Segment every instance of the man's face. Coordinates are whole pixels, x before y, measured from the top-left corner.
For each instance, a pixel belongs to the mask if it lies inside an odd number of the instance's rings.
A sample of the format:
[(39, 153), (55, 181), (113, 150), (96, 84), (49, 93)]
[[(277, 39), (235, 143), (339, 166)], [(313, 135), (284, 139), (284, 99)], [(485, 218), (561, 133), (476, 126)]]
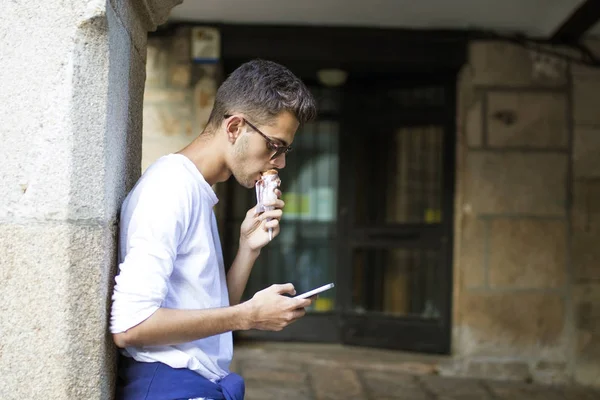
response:
[(239, 124), (241, 131), (233, 145), (233, 150), (231, 166), (231, 171), (238, 183), (247, 188), (252, 188), (263, 172), (271, 168), (280, 169), (285, 168), (286, 160), (285, 148), (292, 143), (299, 124), (296, 118), (290, 112), (284, 111), (278, 115), (270, 125), (260, 125), (253, 121), (251, 116), (242, 115)]

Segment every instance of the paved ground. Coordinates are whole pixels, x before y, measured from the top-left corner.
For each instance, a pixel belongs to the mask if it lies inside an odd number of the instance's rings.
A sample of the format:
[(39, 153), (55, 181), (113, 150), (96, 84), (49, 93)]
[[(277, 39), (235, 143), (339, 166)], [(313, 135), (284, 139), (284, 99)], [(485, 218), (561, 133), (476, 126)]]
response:
[(278, 343), (255, 343), (236, 346), (232, 370), (243, 375), (246, 380), (246, 400), (268, 400), (272, 399), (295, 400), (373, 399), (382, 400), (403, 399), (418, 400), (600, 400), (600, 391), (570, 386), (546, 386), (513, 382), (443, 377), (435, 374), (437, 361), (434, 357), (389, 351), (329, 345)]

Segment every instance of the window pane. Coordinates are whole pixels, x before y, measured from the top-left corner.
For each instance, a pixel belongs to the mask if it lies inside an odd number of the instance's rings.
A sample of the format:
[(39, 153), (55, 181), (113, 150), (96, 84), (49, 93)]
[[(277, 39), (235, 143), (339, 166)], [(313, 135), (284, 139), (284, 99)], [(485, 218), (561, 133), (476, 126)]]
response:
[(352, 309), (356, 312), (378, 312), (398, 316), (404, 316), (411, 315), (429, 319), (440, 317), (439, 299), (436, 294), (440, 293), (439, 284), (435, 278), (439, 263), (437, 251), (428, 249), (361, 249), (355, 251), (353, 257), (353, 280)]

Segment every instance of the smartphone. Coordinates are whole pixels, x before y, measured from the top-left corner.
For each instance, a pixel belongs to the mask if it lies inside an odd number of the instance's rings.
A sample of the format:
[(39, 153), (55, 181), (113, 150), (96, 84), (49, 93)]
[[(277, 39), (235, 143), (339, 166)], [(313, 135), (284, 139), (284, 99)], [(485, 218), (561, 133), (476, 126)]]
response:
[(308, 298), (322, 292), (332, 288), (334, 287), (334, 283), (330, 283), (320, 287), (304, 293), (296, 296), (293, 298), (303, 299)]

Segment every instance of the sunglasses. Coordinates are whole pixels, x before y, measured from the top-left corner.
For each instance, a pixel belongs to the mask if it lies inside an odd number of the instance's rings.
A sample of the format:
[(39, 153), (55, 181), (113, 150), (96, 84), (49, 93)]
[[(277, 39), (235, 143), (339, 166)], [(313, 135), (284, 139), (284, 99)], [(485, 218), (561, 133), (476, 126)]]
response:
[[(265, 139), (268, 151), (272, 151), (275, 153), (271, 157), (271, 161), (277, 158), (283, 154), (286, 154), (293, 150), (289, 144), (288, 146), (279, 144), (277, 143), (262, 132), (255, 126), (246, 119), (242, 117), (242, 120), (250, 126), (253, 130), (261, 135)], [(225, 119), (233, 116), (228, 114), (223, 116)]]

